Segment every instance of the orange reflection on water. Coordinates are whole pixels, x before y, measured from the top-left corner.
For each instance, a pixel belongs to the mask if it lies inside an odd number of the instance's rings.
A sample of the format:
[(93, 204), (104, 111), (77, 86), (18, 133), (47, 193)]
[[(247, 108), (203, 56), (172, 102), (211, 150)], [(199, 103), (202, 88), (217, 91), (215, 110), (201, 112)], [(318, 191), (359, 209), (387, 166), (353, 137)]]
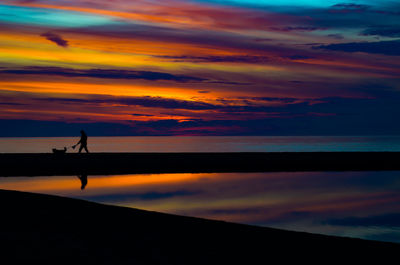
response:
[[(105, 190), (122, 188), (127, 189), (133, 186), (137, 187), (149, 185), (167, 185), (182, 182), (195, 181), (204, 178), (204, 175), (211, 178), (213, 174), (198, 174), (183, 173), (181, 174), (135, 174), (131, 175), (103, 176), (88, 176), (88, 182), (87, 189), (99, 193), (105, 192)], [(79, 179), (74, 176), (58, 176), (56, 177), (27, 177), (3, 179), (1, 185), (2, 190), (3, 189), (36, 192), (51, 193), (67, 193), (76, 191), (79, 184)]]

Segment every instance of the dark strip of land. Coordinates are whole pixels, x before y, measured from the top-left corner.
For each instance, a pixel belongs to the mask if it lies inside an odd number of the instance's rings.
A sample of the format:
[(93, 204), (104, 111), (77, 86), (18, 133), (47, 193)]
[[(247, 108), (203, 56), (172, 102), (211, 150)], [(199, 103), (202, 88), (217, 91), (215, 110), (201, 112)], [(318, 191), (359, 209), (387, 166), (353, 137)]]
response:
[(4, 264), (160, 264), (284, 264), (288, 262), (314, 264), (322, 264), (328, 262), (346, 263), (351, 262), (365, 262), (377, 264), (386, 264), (396, 259), (400, 250), (400, 244), (327, 236), (236, 224), (218, 221), (172, 215), (114, 206), (110, 206), (78, 200), (46, 195), (0, 190), (0, 209), (2, 214), (0, 220), (0, 239), (1, 258)]
[(267, 172), (290, 171), (343, 171), (400, 170), (400, 152), (295, 152), (291, 153), (99, 153), (79, 154), (75, 153), (59, 154), (0, 154), (0, 176), (39, 176), (84, 174), (93, 175), (148, 173), (198, 173), (221, 172)]

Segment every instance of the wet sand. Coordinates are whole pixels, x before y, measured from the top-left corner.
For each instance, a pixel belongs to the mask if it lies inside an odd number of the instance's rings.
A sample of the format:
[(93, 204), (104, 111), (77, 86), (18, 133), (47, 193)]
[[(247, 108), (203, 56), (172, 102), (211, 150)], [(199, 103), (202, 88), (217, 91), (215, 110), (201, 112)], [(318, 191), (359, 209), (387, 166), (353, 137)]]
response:
[(218, 221), (172, 215), (114, 206), (110, 206), (79, 200), (46, 195), (0, 190), (1, 212), (0, 247), (3, 261), (8, 261), (4, 264), (258, 264), (305, 261), (309, 264), (319, 264), (328, 262), (375, 262), (385, 264), (398, 255), (400, 248), (399, 244), (318, 235), (236, 224)]
[(232, 172), (267, 172), (290, 171), (331, 171), (400, 170), (400, 152), (294, 152), (292, 153), (99, 153), (79, 154), (75, 153), (59, 154), (0, 154), (0, 176), (40, 176), (85, 174), (90, 175), (125, 174), (144, 173), (209, 173)]

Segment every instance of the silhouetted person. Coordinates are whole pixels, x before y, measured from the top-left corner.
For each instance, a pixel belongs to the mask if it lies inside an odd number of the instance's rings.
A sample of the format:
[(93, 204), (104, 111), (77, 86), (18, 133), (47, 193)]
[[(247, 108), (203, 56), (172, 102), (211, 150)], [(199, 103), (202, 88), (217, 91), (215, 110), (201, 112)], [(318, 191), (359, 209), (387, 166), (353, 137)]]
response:
[(80, 179), (81, 183), (81, 190), (84, 190), (87, 184), (87, 175), (85, 174), (80, 175), (76, 176)]
[(81, 153), (82, 149), (85, 149), (86, 152), (89, 153), (87, 146), (87, 138), (88, 138), (86, 134), (83, 130), (79, 131), (81, 132), (81, 137), (78, 143), (72, 147), (74, 148), (79, 144), (80, 144), (79, 153)]

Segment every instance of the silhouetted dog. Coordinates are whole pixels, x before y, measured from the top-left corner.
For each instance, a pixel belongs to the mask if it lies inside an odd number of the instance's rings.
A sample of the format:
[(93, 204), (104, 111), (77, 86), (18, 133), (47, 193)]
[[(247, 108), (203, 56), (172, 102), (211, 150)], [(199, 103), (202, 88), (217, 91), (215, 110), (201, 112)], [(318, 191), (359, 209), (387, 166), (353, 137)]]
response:
[(65, 154), (67, 150), (67, 149), (65, 146), (64, 149), (59, 149), (61, 150), (54, 148), (52, 150), (55, 155), (56, 154)]

